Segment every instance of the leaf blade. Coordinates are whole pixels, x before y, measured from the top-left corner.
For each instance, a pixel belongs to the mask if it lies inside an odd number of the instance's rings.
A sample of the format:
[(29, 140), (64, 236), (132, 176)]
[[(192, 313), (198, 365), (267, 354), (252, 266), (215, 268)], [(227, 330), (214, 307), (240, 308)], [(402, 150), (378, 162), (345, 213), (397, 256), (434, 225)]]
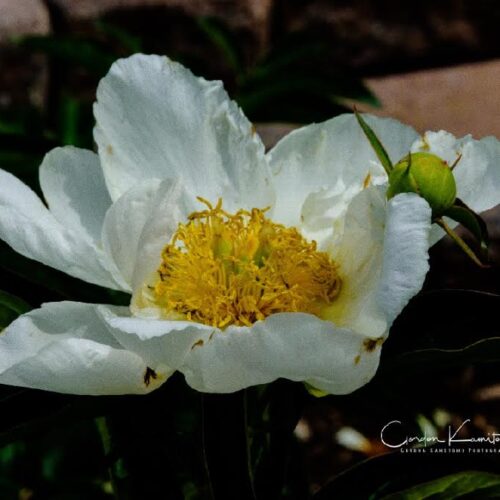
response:
[(4, 328), (19, 316), (31, 310), (31, 306), (22, 299), (4, 291), (0, 290), (0, 329)]
[(393, 166), (389, 156), (383, 145), (376, 135), (372, 128), (368, 125), (359, 112), (355, 108), (354, 113), (358, 122), (364, 133), (370, 143), (383, 167), (388, 175), (390, 174), (393, 169)]
[(468, 494), (474, 494), (476, 498), (498, 498), (500, 495), (500, 475), (476, 471), (465, 471), (459, 473), (448, 475), (435, 480), (420, 484), (404, 490), (382, 497), (382, 500), (425, 500), (427, 499), (452, 500)]

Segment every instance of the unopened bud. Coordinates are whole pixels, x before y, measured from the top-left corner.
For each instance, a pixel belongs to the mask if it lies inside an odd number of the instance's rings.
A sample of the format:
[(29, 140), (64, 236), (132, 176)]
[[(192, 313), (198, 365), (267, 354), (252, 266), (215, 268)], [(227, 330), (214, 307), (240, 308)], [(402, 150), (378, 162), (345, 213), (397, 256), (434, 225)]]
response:
[(452, 171), (446, 162), (437, 156), (429, 153), (418, 152), (410, 154), (398, 162), (390, 173), (389, 178), (389, 187), (387, 193), (389, 199), (398, 194), (412, 192), (418, 194), (428, 202), (432, 210), (434, 217), (439, 217), (448, 209), (453, 205), (456, 199), (456, 184)]

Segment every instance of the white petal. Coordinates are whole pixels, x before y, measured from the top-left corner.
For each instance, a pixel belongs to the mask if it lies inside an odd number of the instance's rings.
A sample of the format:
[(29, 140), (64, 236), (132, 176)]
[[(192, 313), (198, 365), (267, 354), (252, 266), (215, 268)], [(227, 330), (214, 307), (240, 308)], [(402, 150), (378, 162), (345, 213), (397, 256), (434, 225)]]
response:
[(228, 209), (268, 206), (272, 199), (267, 164), (264, 157), (264, 147), (252, 126), (235, 103), (230, 101), (220, 82), (210, 82), (194, 76), (189, 70), (165, 57), (136, 55), (116, 62), (98, 87), (96, 104), (94, 110), (97, 122), (94, 133), (109, 190), (114, 200), (137, 183), (149, 178), (165, 179), (179, 177), (193, 195), (204, 197), (215, 203), (222, 195)]
[(125, 349), (115, 340), (97, 314), (95, 305), (70, 302), (44, 304), (41, 309), (34, 310), (20, 317), (5, 329), (0, 338), (0, 383), (65, 393), (97, 395), (106, 394), (139, 394), (149, 392), (166, 379), (158, 377), (147, 385), (144, 379), (147, 367), (146, 363), (137, 355)]
[(148, 319), (134, 317), (107, 306), (99, 306), (99, 313), (113, 335), (121, 345), (130, 350), (137, 353), (147, 362), (149, 366), (156, 369), (160, 367), (165, 371), (173, 371), (183, 364), (185, 357), (193, 347), (205, 342), (214, 331), (214, 328), (198, 323), (186, 321), (171, 321)]
[(69, 146), (63, 148), (57, 148), (48, 153), (45, 157), (40, 168), (40, 184), (51, 213), (63, 225), (81, 233), (98, 244), (100, 240), (102, 226), (105, 214), (112, 202), (106, 187), (98, 156), (93, 152)]
[(160, 187), (161, 182), (157, 180), (148, 180), (131, 189), (116, 201), (107, 212), (102, 229), (102, 241), (104, 249), (113, 260), (120, 272), (130, 291), (133, 271), (138, 249), (142, 243), (140, 238), (144, 225), (152, 210), (155, 198)]
[[(328, 224), (345, 212), (350, 200), (368, 183), (377, 183), (386, 176), (374, 152), (353, 115), (342, 115), (323, 123), (310, 125), (292, 132), (279, 142), (268, 154), (277, 193), (276, 207), (273, 216), (276, 221), (291, 225), (298, 225), (302, 222), (308, 223), (307, 197), (314, 194), (325, 202), (324, 215), (321, 220), (309, 220), (311, 225)], [(386, 148), (393, 162), (397, 161), (408, 152), (411, 145), (418, 136), (414, 130), (394, 120), (365, 116), (366, 121), (371, 126)]]
[(10, 173), (0, 170), (0, 237), (18, 253), (88, 282), (116, 289), (122, 289), (124, 284), (120, 282), (118, 277), (112, 275), (113, 265), (102, 251), (84, 233), (62, 225), (48, 210), (35, 193)]
[(365, 384), (372, 378), (378, 366), (380, 351), (379, 344), (349, 330), (336, 328), (331, 322), (321, 320), (311, 315), (299, 313), (282, 313), (274, 315), (249, 327), (229, 327), (225, 331), (216, 333), (205, 343), (190, 350), (184, 366), (180, 368), (190, 386), (199, 391), (225, 393), (232, 392), (254, 385), (268, 383), (280, 378), (298, 381), (306, 381), (318, 388), (333, 394), (343, 394), (351, 392)]
[[(469, 180), (467, 176), (465, 164), (456, 168), (456, 174), (458, 189), (463, 191), (462, 186), (471, 183), (471, 192), (464, 195), (463, 201), (469, 204), (476, 212), (482, 212), (494, 207), (500, 203), (500, 141), (493, 137), (487, 137), (475, 142), (470, 146), (466, 145), (463, 149), (463, 154), (467, 155), (466, 159), (470, 159), (466, 164), (475, 166), (474, 174), (470, 174)], [(479, 174), (478, 170), (483, 170), (483, 175)], [(469, 166), (468, 170), (473, 170)]]
[(352, 200), (345, 218), (345, 228), (341, 238), (332, 240), (334, 246), (328, 249), (339, 266), (339, 272), (342, 279), (341, 292), (323, 316), (341, 327), (349, 328), (373, 338), (386, 335), (393, 321), (410, 299), (421, 289), (428, 267), (429, 234), (431, 223), (431, 211), (426, 201), (414, 194), (402, 194), (386, 202), (385, 188), (372, 186), (359, 194)]
[(332, 238), (332, 247), (326, 248), (339, 266), (339, 271), (342, 281), (342, 286), (339, 295), (325, 313), (324, 317), (332, 321), (340, 327), (351, 329), (371, 337), (377, 337), (385, 335), (388, 329), (387, 321), (377, 301), (377, 289), (382, 266), (386, 211), (385, 188), (372, 186), (361, 192), (351, 201), (345, 216), (344, 229), (340, 236)]
[(195, 199), (187, 195), (180, 181), (176, 181), (168, 179), (163, 181), (151, 179), (131, 189), (116, 201), (106, 214), (102, 238), (104, 247), (115, 263), (131, 290), (143, 284), (147, 276), (158, 269), (161, 259), (161, 252), (171, 239), (180, 222), (187, 222), (189, 214), (199, 208)]
[(416, 194), (406, 193), (395, 197), (388, 202), (387, 217), (384, 239), (384, 253), (382, 267), (382, 273), (378, 289), (378, 301), (382, 310), (384, 311), (389, 325), (393, 322), (412, 297), (421, 290), (429, 267), (428, 260), (429, 238), (431, 227), (431, 208), (425, 200)]
[[(500, 142), (492, 136), (479, 140), (475, 140), (470, 136), (458, 139), (448, 132), (441, 131), (439, 132), (426, 132), (423, 137), (414, 143), (411, 151), (428, 151), (442, 158), (451, 165), (461, 155), (460, 159), (454, 170), (454, 174), (457, 185), (457, 196), (472, 209), (478, 213), (485, 211), (500, 203)], [(434, 224), (431, 235), (431, 244), (437, 242), (444, 234), (442, 229)], [(456, 223), (450, 222), (452, 228)]]
[(178, 223), (187, 223), (189, 214), (200, 209), (200, 205), (198, 201), (187, 193), (182, 183), (178, 181), (164, 180), (161, 184), (156, 196), (152, 209), (143, 227), (140, 237), (141, 244), (138, 249), (134, 263), (132, 282), (134, 291), (143, 284), (151, 274), (157, 270), (161, 261), (161, 252), (170, 241), (178, 227)]

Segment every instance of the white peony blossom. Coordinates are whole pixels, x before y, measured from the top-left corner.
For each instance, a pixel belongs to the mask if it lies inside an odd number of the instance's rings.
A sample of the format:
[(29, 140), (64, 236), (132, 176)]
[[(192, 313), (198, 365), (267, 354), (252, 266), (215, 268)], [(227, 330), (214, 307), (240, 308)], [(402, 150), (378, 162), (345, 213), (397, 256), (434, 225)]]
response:
[[(381, 346), (395, 317), (421, 288), (428, 268), (428, 246), (442, 234), (431, 226), (431, 210), (426, 201), (414, 194), (401, 194), (388, 201), (385, 196), (387, 177), (353, 115), (345, 115), (292, 132), (266, 154), (260, 138), (236, 104), (229, 99), (220, 82), (208, 82), (165, 57), (138, 55), (116, 62), (99, 86), (95, 105), (97, 154), (72, 147), (58, 148), (46, 155), (40, 169), (40, 182), (47, 205), (13, 175), (0, 170), (0, 237), (19, 253), (91, 283), (133, 294), (130, 307), (65, 302), (49, 303), (16, 319), (0, 336), (0, 383), (77, 394), (146, 393), (160, 386), (175, 370), (183, 373), (189, 386), (203, 392), (229, 392), (281, 378), (306, 382), (331, 394), (349, 393), (371, 380), (378, 366)], [(459, 140), (444, 132), (427, 134), (423, 139), (412, 129), (393, 120), (366, 117), (395, 162), (411, 151), (429, 150), (450, 161), (463, 154), (455, 172), (460, 197), (474, 210), (485, 210), (500, 201), (499, 143), (491, 137), (477, 142), (469, 137)]]

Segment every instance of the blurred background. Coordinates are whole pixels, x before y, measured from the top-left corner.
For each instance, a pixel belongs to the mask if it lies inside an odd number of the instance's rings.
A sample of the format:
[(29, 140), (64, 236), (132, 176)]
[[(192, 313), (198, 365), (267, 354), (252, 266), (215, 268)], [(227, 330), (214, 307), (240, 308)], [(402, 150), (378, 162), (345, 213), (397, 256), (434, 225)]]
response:
[[(269, 148), (286, 132), (307, 122), (322, 121), (357, 106), (361, 110), (396, 118), (421, 131), (445, 129), (459, 136), (500, 136), (500, 4), (494, 0), (425, 0), (405, 3), (394, 0), (93, 0), (0, 0), (0, 167), (14, 173), (38, 192), (38, 167), (44, 154), (54, 146), (71, 144), (92, 149), (92, 104), (97, 84), (115, 59), (137, 52), (165, 54), (189, 67), (196, 75), (223, 80), (228, 91), (254, 123)], [(261, 482), (281, 477), (274, 498), (332, 498), (378, 498), (412, 484), (461, 470), (499, 471), (496, 456), (445, 457), (439, 462), (384, 454), (390, 451), (380, 443), (380, 430), (389, 420), (404, 420), (412, 431), (443, 435), (448, 424), (471, 418), (470, 433), (497, 432), (500, 428), (499, 318), (500, 211), (492, 210), (485, 215), (492, 240), (490, 269), (478, 269), (445, 239), (431, 250), (431, 270), (423, 293), (413, 301), (395, 325), (384, 352), (383, 368), (371, 384), (350, 396), (315, 398), (304, 390), (279, 381), (280, 405), (288, 410), (287, 417), (271, 410), (282, 445), (283, 470), (276, 472), (271, 463), (256, 464)], [(0, 499), (111, 498), (113, 493), (107, 469), (111, 467), (126, 482), (140, 459), (110, 457), (95, 416), (128, 414), (135, 425), (145, 425), (126, 398), (73, 398), (3, 387), (0, 393)], [(200, 426), (198, 398), (176, 377), (156, 394), (142, 399), (145, 411), (161, 398), (177, 406), (177, 416), (156, 414), (147, 434), (129, 435), (130, 443), (150, 439), (162, 440), (177, 451), (158, 449), (144, 461), (162, 471), (169, 463), (172, 489), (166, 498), (204, 498), (203, 469), (198, 459)], [(0, 288), (23, 299), (21, 309), (35, 307), (46, 301), (65, 299), (126, 304), (127, 298), (83, 283), (18, 256), (0, 241)], [(256, 409), (277, 387), (258, 389), (250, 396)], [(0, 329), (13, 318), (0, 315)], [(172, 432), (166, 438), (159, 429), (167, 425)], [(142, 483), (143, 498), (158, 498), (157, 493), (146, 494)], [(254, 436), (256, 450), (260, 442), (259, 431)]]

